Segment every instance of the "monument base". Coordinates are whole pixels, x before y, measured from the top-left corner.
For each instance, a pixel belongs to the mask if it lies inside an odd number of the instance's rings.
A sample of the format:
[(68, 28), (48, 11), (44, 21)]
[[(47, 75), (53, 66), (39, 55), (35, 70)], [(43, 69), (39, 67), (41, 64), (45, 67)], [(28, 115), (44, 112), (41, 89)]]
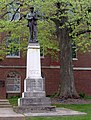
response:
[(54, 106), (51, 106), (51, 99), (47, 97), (45, 97), (46, 95), (45, 96), (44, 83), (45, 83), (43, 78), (27, 78), (24, 80), (24, 84), (26, 85), (24, 89), (25, 92), (22, 93), (22, 98), (19, 98), (18, 101), (18, 106), (16, 107), (14, 107), (14, 111), (18, 113), (39, 113), (44, 112), (42, 113), (47, 112), (53, 112), (53, 111), (55, 112), (56, 110)]
[(38, 113), (51, 112), (55, 112), (56, 110), (57, 109), (53, 106), (51, 106), (51, 102), (50, 98), (46, 97), (33, 97), (29, 98), (25, 97), (24, 98), (20, 98), (18, 102), (19, 102), (18, 106), (14, 107), (13, 106), (14, 111), (18, 113), (23, 113), (21, 114), (26, 113)]
[(45, 113), (51, 112), (55, 112), (56, 111), (55, 106), (14, 106), (14, 108), (13, 108), (16, 113), (22, 113), (20, 114), (27, 113), (44, 113), (47, 112)]
[(31, 98), (20, 98), (19, 100), (19, 104), (21, 104), (17, 106), (50, 106), (51, 102), (50, 98), (44, 97), (33, 97)]

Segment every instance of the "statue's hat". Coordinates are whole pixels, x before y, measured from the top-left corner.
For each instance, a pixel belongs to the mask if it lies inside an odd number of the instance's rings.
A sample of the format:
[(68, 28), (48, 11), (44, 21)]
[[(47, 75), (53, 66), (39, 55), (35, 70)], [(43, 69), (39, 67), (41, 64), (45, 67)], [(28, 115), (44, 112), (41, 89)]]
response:
[(32, 7), (31, 5), (30, 9), (34, 9), (33, 5)]

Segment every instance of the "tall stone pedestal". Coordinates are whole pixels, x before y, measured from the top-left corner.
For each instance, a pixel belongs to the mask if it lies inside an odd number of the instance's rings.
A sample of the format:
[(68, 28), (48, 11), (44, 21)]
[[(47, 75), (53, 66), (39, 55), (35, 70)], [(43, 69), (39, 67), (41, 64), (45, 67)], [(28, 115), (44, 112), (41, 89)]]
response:
[(39, 43), (31, 43), (28, 45), (27, 56), (27, 64), (26, 79), (24, 81), (24, 92), (22, 94), (22, 99), (21, 97), (18, 101), (18, 107), (15, 107), (14, 110), (19, 113), (38, 112), (46, 112), (55, 111), (55, 107), (51, 106), (51, 102), (50, 98), (47, 98), (45, 94), (45, 79), (41, 77), (41, 70), (40, 53), (40, 47)]

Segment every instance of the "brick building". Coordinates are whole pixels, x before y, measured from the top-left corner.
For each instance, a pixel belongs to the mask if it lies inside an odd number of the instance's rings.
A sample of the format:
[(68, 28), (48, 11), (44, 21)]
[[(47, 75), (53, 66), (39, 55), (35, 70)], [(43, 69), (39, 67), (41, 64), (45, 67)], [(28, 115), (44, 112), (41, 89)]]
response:
[[(13, 96), (20, 95), (22, 94), (24, 87), (24, 80), (26, 76), (26, 57), (23, 57), (21, 53), (20, 53), (18, 49), (16, 50), (18, 51), (8, 51), (8, 53), (4, 60), (0, 59), (0, 98), (6, 98), (13, 95)], [(77, 90), (80, 93), (84, 93), (87, 95), (91, 95), (91, 53), (79, 54), (77, 52), (77, 54), (73, 60), (74, 72), (75, 82)], [(52, 59), (51, 56), (43, 56), (45, 57), (41, 58), (42, 68), (42, 72), (45, 78), (45, 84), (46, 94), (49, 95), (53, 94), (57, 91), (59, 83), (60, 77), (60, 63)], [(8, 18), (6, 19), (11, 20), (12, 18), (12, 12), (14, 12), (11, 10), (16, 10), (11, 8), (13, 8), (13, 7), (10, 3), (10, 7), (9, 5), (8, 8), (9, 12), (10, 10), (12, 11), (11, 13), (8, 14)], [(16, 20), (20, 18), (20, 15), (18, 11), (14, 18), (14, 20)], [(13, 42), (15, 46), (13, 46), (15, 49), (18, 43), (17, 40), (13, 39), (15, 40)], [(11, 40), (8, 39), (7, 46), (8, 46), (11, 41)], [(0, 43), (3, 38), (2, 39), (0, 35)], [(18, 3), (17, 6), (15, 7), (18, 7)], [(16, 4), (15, 2), (14, 4)]]
[[(24, 88), (24, 80), (26, 76), (26, 57), (24, 57), (20, 54), (16, 55), (18, 56), (6, 56), (4, 60), (0, 60), (0, 98), (6, 98), (11, 96), (15, 96), (19, 95), (19, 97), (22, 93)], [(87, 95), (91, 95), (91, 53), (86, 53), (84, 54), (77, 54), (77, 58), (73, 59), (74, 73), (76, 88), (79, 93), (85, 93)], [(47, 95), (51, 95), (55, 93), (57, 91), (59, 83), (60, 77), (60, 66), (59, 62), (57, 62), (50, 57), (52, 56), (46, 56), (41, 58), (42, 68), (42, 72), (45, 78), (45, 83), (46, 93)]]

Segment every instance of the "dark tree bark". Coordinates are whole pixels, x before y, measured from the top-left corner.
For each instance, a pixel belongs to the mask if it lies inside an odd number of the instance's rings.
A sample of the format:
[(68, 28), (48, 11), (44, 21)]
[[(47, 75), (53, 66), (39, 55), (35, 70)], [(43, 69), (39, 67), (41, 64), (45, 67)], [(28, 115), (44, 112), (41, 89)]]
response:
[(72, 43), (71, 39), (69, 35), (70, 30), (69, 29), (65, 27), (66, 28), (61, 29), (60, 32), (60, 65), (61, 63), (60, 70), (60, 75), (61, 75), (60, 79), (62, 80), (60, 80), (59, 93), (61, 98), (77, 98), (79, 97), (77, 92), (75, 88), (74, 78), (73, 71), (72, 56), (72, 49), (71, 45)]

